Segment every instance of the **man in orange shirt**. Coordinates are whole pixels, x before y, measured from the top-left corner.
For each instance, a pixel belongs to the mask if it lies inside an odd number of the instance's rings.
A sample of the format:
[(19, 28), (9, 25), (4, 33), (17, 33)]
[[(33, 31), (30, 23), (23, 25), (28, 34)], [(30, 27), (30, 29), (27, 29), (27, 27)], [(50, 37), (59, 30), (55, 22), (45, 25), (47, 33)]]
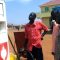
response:
[[(43, 60), (42, 46), (42, 40), (41, 40), (48, 30), (47, 26), (45, 25), (41, 22), (35, 21), (36, 15), (33, 11), (31, 14), (30, 12), (29, 18), (29, 22), (30, 23), (26, 24), (25, 29), (25, 35), (26, 41), (25, 45), (24, 45), (28, 52), (27, 51), (27, 56), (28, 60), (34, 60), (35, 57), (36, 59), (37, 60)], [(44, 32), (42, 34), (42, 30), (44, 30)], [(30, 53), (32, 54), (29, 54)]]

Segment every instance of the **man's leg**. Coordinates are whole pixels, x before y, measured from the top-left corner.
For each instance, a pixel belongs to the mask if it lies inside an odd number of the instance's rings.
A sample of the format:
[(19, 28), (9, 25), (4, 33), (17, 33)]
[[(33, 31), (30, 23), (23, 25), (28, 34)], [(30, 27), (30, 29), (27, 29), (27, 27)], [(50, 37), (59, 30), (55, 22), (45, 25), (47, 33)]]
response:
[(27, 51), (27, 60), (34, 60), (34, 58), (31, 52)]
[(39, 48), (33, 47), (32, 53), (36, 59), (37, 60), (43, 60), (43, 57), (42, 48)]
[(43, 60), (43, 55), (42, 48), (38, 48), (37, 51), (37, 60)]

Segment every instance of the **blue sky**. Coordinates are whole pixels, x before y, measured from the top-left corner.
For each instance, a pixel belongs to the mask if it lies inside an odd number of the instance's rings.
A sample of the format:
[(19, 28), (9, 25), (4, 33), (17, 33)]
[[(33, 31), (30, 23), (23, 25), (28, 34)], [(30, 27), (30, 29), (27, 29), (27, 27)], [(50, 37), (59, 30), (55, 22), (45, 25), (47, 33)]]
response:
[(19, 25), (28, 23), (29, 19), (28, 21), (28, 16), (30, 12), (36, 12), (36, 13), (40, 12), (40, 10), (39, 5), (40, 5), (46, 2), (51, 1), (49, 0), (5, 0), (6, 4), (6, 11), (7, 21), (8, 23), (17, 24), (21, 24)]

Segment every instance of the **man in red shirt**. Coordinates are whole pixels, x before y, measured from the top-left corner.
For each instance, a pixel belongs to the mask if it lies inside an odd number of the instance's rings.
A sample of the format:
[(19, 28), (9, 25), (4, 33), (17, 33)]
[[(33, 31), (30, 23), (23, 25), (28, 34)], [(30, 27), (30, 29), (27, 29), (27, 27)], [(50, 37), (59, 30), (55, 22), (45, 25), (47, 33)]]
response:
[[(42, 40), (41, 40), (48, 30), (47, 26), (45, 25), (41, 22), (35, 21), (36, 15), (33, 11), (31, 14), (30, 12), (29, 18), (29, 22), (30, 23), (26, 24), (25, 29), (25, 36), (26, 40), (25, 45), (24, 45), (28, 52), (27, 55), (28, 60), (34, 60), (35, 57), (36, 59), (37, 60), (43, 60), (42, 46)], [(44, 30), (44, 32), (42, 34), (42, 30)], [(29, 54), (30, 53), (32, 54)]]

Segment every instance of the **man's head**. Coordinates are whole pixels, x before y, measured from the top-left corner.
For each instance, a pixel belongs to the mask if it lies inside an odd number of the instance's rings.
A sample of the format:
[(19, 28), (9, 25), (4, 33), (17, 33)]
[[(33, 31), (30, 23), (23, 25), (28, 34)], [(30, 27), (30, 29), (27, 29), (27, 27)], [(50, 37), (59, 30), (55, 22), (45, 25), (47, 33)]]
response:
[(33, 23), (36, 17), (36, 14), (33, 12), (29, 14), (29, 19), (31, 23)]
[(59, 25), (60, 23), (60, 6), (55, 6), (57, 7), (54, 7), (51, 13), (52, 20), (55, 20)]

